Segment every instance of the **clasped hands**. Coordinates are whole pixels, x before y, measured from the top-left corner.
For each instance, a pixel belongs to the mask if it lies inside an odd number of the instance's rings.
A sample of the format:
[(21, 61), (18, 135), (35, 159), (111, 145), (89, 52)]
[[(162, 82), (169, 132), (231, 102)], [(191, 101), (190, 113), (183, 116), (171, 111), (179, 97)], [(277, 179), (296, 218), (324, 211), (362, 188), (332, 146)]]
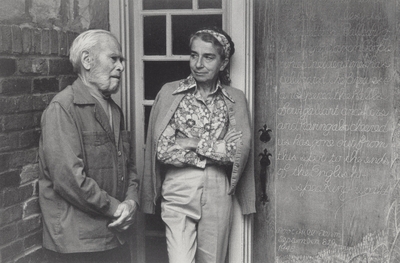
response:
[(114, 218), (110, 224), (107, 227), (112, 228), (119, 232), (126, 231), (129, 227), (129, 226), (133, 224), (136, 210), (137, 210), (137, 204), (135, 201), (131, 200), (126, 200), (118, 205), (117, 210), (113, 213)]

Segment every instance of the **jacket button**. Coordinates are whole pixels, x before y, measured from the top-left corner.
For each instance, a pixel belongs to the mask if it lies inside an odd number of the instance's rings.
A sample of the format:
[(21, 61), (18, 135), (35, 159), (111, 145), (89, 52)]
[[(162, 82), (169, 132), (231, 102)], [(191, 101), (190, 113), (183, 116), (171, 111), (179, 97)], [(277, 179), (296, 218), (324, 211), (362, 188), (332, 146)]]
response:
[(239, 166), (238, 162), (237, 164), (236, 162), (235, 167), (238, 168)]
[(121, 156), (122, 155), (121, 151), (118, 151), (118, 156)]
[(121, 181), (124, 181), (124, 177), (121, 177)]

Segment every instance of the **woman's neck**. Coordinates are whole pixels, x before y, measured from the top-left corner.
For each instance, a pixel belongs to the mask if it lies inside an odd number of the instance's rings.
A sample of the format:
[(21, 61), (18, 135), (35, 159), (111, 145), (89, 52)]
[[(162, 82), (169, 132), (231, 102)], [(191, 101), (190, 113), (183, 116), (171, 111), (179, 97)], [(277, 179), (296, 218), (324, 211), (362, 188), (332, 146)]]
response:
[(201, 83), (197, 82), (197, 89), (200, 93), (204, 100), (206, 100), (209, 94), (214, 91), (215, 87), (216, 87), (217, 81), (212, 81), (214, 82), (207, 82)]

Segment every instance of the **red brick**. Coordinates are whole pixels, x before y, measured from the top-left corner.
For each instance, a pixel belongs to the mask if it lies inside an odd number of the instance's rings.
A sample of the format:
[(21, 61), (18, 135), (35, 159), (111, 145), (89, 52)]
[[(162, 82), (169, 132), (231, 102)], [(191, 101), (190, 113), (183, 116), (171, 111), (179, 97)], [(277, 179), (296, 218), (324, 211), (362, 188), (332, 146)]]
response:
[(3, 114), (8, 114), (17, 113), (25, 111), (30, 111), (33, 109), (32, 102), (32, 96), (30, 95), (20, 95), (22, 96), (6, 97), (0, 97), (0, 105), (2, 105), (0, 108), (0, 115)]
[(23, 219), (23, 220), (18, 222), (17, 224), (18, 232), (18, 237), (23, 237), (27, 235), (32, 233), (41, 228), (41, 215), (36, 215)]
[(34, 147), (38, 147), (39, 144), (40, 132), (39, 130), (29, 130), (20, 133), (19, 146), (19, 148), (25, 148)]
[(69, 55), (69, 50), (72, 44), (75, 39), (79, 34), (74, 32), (69, 31), (67, 34), (68, 42), (68, 52), (67, 52)]
[(46, 75), (48, 72), (48, 64), (46, 59), (40, 58), (33, 58), (25, 57), (25, 58), (18, 59), (16, 65), (17, 63), (18, 73), (21, 74), (35, 74)]
[[(37, 232), (29, 236), (24, 239), (24, 246), (25, 250), (36, 246), (41, 246), (42, 244), (42, 232), (40, 231)], [(41, 261), (37, 261), (35, 262), (39, 262)]]
[(58, 54), (59, 47), (59, 43), (58, 38), (59, 32), (57, 30), (51, 29), (50, 32), (50, 53), (53, 54)]
[(60, 90), (61, 90), (65, 89), (68, 85), (72, 85), (72, 84), (77, 78), (77, 76), (75, 75), (73, 76), (65, 76), (60, 78)]
[(10, 133), (6, 134), (0, 135), (0, 151), (4, 151), (18, 148), (19, 140), (19, 134), (17, 133)]
[(25, 27), (21, 29), (22, 33), (22, 49), (23, 53), (27, 54), (31, 53), (33, 48), (32, 47), (32, 37), (33, 39), (32, 33), (32, 29)]
[(49, 55), (51, 53), (50, 48), (50, 30), (45, 29), (45, 30), (42, 31), (41, 40), (41, 54), (45, 55)]
[(50, 59), (49, 62), (49, 75), (73, 75), (75, 74), (73, 70), (72, 64), (70, 62), (67, 58), (64, 58), (60, 59)]
[(36, 110), (43, 110), (47, 107), (51, 100), (54, 96), (47, 94), (45, 95), (34, 95), (32, 98), (33, 109)]
[(34, 198), (30, 199), (24, 203), (23, 208), (23, 218), (25, 218), (41, 213), (38, 199), (38, 197), (32, 197)]
[(18, 113), (23, 112), (30, 111), (34, 110), (33, 106), (32, 95), (21, 95), (23, 96), (13, 97), (17, 99), (16, 102), (18, 107), (16, 111), (13, 113)]
[(0, 249), (0, 262), (5, 262), (15, 256), (23, 253), (23, 242), (22, 240), (18, 240)]
[(53, 77), (54, 78), (35, 78), (33, 81), (33, 92), (36, 93), (40, 93), (57, 92), (59, 89), (59, 82), (57, 78)]
[(12, 33), (12, 52), (15, 53), (22, 53), (22, 34), (21, 29), (19, 26), (13, 25), (12, 27), (11, 25)]
[(35, 127), (34, 117), (34, 113), (20, 113), (22, 114), (17, 114), (4, 116), (4, 130), (7, 131), (24, 130)]
[(13, 170), (9, 171), (5, 171), (7, 172), (0, 173), (0, 190), (1, 190), (8, 187), (15, 187), (19, 185), (21, 180), (20, 175), (20, 170)]
[(30, 93), (31, 91), (31, 82), (32, 82), (30, 78), (7, 78), (2, 81), (1, 84), (0, 90), (0, 94), (7, 95), (15, 95), (19, 94)]
[(36, 54), (40, 54), (41, 52), (41, 43), (42, 33), (42, 29), (35, 29), (31, 32), (33, 33), (32, 46), (32, 52)]
[(23, 184), (38, 179), (39, 175), (39, 165), (37, 164), (30, 164), (23, 167), (20, 175), (21, 179), (21, 184)]
[(4, 154), (0, 154), (0, 172), (3, 172), (9, 169), (9, 163), (11, 156), (11, 154), (9, 153), (2, 153)]
[(13, 97), (0, 97), (0, 105), (2, 105), (0, 108), (0, 114), (13, 113), (18, 109), (17, 102), (19, 100)]
[(7, 25), (1, 25), (0, 28), (0, 35), (1, 39), (0, 46), (0, 52), (5, 53), (11, 53), (12, 51), (12, 35), (11, 26)]
[(59, 34), (59, 55), (62, 56), (66, 56), (68, 51), (68, 42), (67, 33), (63, 31), (60, 31)]
[(16, 168), (21, 168), (26, 165), (37, 163), (37, 150), (38, 149), (34, 148), (33, 149), (29, 149), (21, 151), (17, 151), (12, 153), (10, 159), (9, 165), (11, 169)]
[(3, 246), (4, 244), (12, 242), (18, 235), (17, 229), (17, 225), (16, 224), (13, 224), (0, 228), (0, 246)]
[(7, 207), (20, 203), (25, 200), (33, 196), (34, 192), (34, 183), (30, 184), (29, 184), (14, 188), (10, 188), (6, 189), (3, 193), (3, 202), (2, 207)]
[(43, 112), (35, 112), (34, 115), (34, 120), (35, 126), (36, 128), (40, 128), (41, 117)]
[(16, 63), (15, 59), (9, 58), (1, 58), (0, 61), (0, 77), (6, 77), (10, 76), (14, 74), (16, 70)]
[(5, 225), (22, 219), (23, 209), (21, 205), (19, 204), (4, 209), (0, 209), (0, 226), (4, 226)]
[[(51, 263), (46, 260), (45, 257), (44, 251), (41, 245), (39, 246), (37, 246), (33, 249), (28, 250), (30, 251), (25, 251), (24, 255), (18, 258), (16, 258), (14, 263), (37, 263), (42, 262), (47, 263)], [(25, 247), (25, 242), (24, 245)]]

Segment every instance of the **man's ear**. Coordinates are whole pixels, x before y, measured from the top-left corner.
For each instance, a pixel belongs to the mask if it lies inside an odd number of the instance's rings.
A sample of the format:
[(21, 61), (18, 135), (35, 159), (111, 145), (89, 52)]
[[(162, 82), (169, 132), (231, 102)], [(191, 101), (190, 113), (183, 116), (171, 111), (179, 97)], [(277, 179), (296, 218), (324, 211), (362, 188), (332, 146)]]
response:
[(220, 71), (223, 71), (225, 69), (229, 62), (229, 59), (227, 58), (226, 57), (222, 64), (220, 68)]
[(83, 51), (81, 55), (81, 63), (82, 67), (86, 70), (90, 70), (91, 66), (91, 57), (88, 51)]

